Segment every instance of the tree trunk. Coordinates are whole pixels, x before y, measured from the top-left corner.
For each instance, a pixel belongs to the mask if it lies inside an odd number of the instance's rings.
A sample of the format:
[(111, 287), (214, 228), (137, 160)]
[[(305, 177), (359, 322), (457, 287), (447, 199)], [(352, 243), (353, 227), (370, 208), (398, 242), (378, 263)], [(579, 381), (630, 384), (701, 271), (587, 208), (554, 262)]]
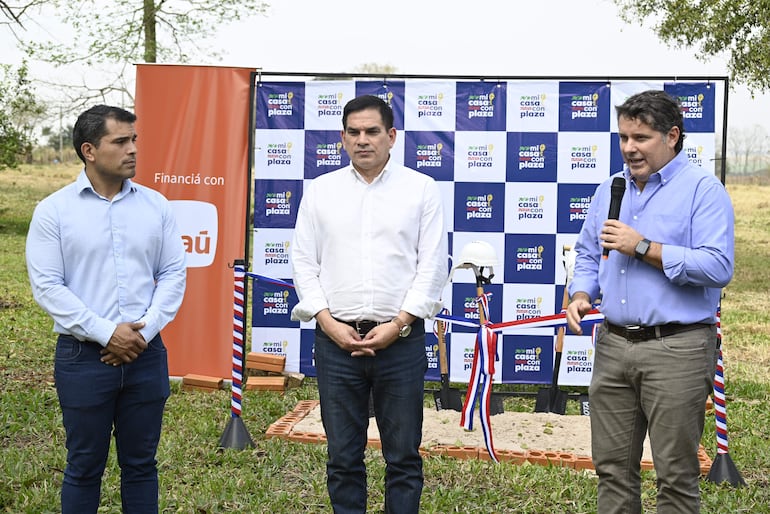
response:
[(144, 60), (148, 63), (157, 63), (157, 57), (156, 23), (156, 12), (154, 0), (143, 0), (143, 23), (145, 40), (144, 45), (145, 49), (144, 54)]

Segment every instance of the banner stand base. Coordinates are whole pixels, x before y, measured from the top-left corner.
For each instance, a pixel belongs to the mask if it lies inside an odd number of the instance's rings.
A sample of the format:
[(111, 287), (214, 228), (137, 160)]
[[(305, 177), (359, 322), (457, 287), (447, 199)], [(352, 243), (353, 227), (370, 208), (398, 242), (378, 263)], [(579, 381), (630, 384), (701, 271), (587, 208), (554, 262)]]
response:
[(736, 467), (728, 453), (718, 453), (713, 462), (706, 480), (711, 482), (718, 483), (727, 482), (736, 487), (746, 486), (746, 484)]
[(219, 448), (227, 449), (232, 448), (242, 450), (248, 447), (250, 448), (254, 448), (255, 444), (251, 438), (246, 427), (241, 417), (231, 417), (229, 422), (219, 441)]

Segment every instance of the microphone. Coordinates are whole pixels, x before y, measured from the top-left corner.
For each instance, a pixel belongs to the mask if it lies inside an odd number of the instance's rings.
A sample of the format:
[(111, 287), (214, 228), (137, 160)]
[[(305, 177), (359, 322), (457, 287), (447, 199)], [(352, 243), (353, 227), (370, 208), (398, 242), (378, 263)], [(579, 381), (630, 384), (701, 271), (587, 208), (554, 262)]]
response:
[[(618, 176), (613, 179), (611, 186), (611, 197), (608, 216), (608, 219), (617, 220), (619, 217), (621, 204), (625, 191), (626, 185), (625, 180), (622, 176)], [(607, 248), (603, 248), (602, 259), (606, 260), (610, 250)]]

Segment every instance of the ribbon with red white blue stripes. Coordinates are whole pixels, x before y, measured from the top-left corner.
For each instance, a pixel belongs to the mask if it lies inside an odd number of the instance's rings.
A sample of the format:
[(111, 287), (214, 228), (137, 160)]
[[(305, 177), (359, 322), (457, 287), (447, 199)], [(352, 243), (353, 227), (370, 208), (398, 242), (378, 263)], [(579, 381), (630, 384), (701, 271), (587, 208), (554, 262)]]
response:
[[(459, 324), (465, 326), (474, 326), (479, 328), (475, 342), (474, 355), (471, 372), (460, 422), (465, 430), (472, 430), (474, 409), (477, 398), (479, 402), (479, 415), (486, 448), (493, 461), (499, 462), (494, 447), (490, 415), (490, 408), (492, 388), (495, 370), (495, 362), (498, 358), (497, 351), (497, 332), (510, 327), (525, 328), (548, 327), (566, 325), (566, 312), (557, 314), (521, 320), (498, 323), (492, 323), (486, 322), (482, 325), (463, 318), (449, 316), (445, 310), (434, 317), (446, 322)], [(481, 320), (488, 320), (488, 294), (484, 294), (477, 298), (479, 309), (484, 311)], [(595, 308), (585, 315), (582, 321), (599, 321), (603, 319), (603, 315)], [(596, 332), (595, 325), (591, 335), (594, 341)]]
[[(495, 323), (488, 323), (486, 326), (494, 332), (501, 332), (507, 328), (515, 328), (522, 329), (548, 327), (555, 327), (567, 324), (565, 311), (557, 314), (505, 322)], [(477, 328), (481, 326), (478, 322), (472, 321), (465, 318), (440, 313), (435, 315), (435, 318), (443, 320), (448, 323)], [(600, 321), (605, 318), (597, 309), (593, 309), (583, 317), (582, 322), (596, 321)]]
[(485, 326), (480, 328), (476, 340), (476, 345), (471, 373), (460, 422), (464, 429), (469, 431), (473, 429), (473, 419), (475, 403), (479, 400), (479, 415), (486, 448), (493, 461), (499, 462), (494, 449), (490, 416), (490, 403), (495, 370), (495, 362), (498, 358), (497, 353), (497, 334)]
[[(486, 448), (493, 461), (499, 462), (494, 449), (490, 416), (490, 403), (495, 370), (495, 361), (499, 358), (497, 354), (497, 334), (486, 324), (480, 327), (477, 335), (470, 378), (461, 415), (460, 425), (469, 431), (473, 429), (473, 417), (476, 401), (479, 400), (479, 415)], [(477, 301), (481, 315), (479, 319), (488, 320), (488, 300), (490, 293), (479, 296)]]

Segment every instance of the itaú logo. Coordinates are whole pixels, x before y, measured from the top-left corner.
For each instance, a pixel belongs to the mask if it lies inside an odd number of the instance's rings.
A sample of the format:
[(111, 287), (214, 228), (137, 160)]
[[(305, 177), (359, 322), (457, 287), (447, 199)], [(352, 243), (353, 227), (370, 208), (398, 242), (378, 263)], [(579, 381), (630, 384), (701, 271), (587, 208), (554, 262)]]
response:
[(205, 202), (188, 200), (169, 201), (176, 217), (177, 224), (181, 233), (187, 256), (187, 267), (203, 267), (210, 266), (215, 259), (218, 235), (218, 213), (215, 205)]

